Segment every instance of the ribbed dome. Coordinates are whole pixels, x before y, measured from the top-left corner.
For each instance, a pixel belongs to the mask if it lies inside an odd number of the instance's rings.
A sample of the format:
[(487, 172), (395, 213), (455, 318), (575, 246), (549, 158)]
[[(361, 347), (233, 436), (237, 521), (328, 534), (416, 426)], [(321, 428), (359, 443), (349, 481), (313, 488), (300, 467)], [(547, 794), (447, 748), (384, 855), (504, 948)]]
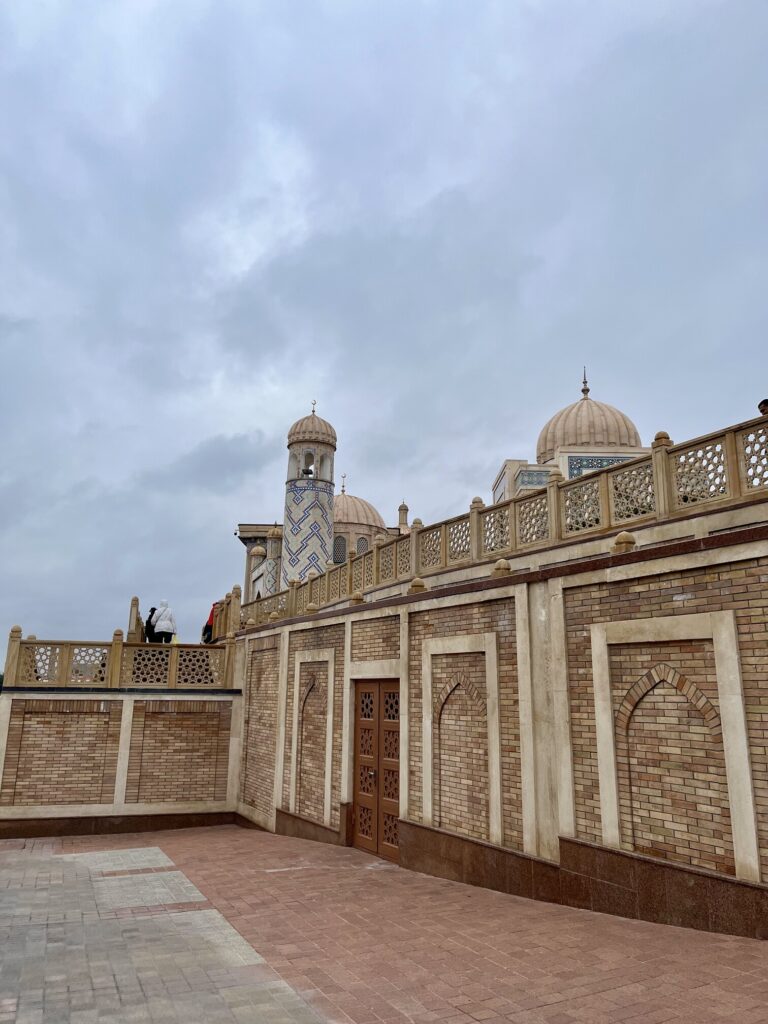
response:
[(298, 442), (317, 442), (329, 445), (335, 449), (337, 441), (336, 431), (330, 423), (320, 417), (314, 412), (296, 421), (289, 430), (288, 437), (288, 445)]
[(541, 464), (553, 460), (556, 448), (593, 448), (598, 450), (616, 447), (641, 447), (642, 443), (637, 429), (628, 416), (612, 406), (589, 398), (589, 388), (585, 379), (581, 399), (558, 412), (546, 423), (539, 436), (537, 444), (537, 462)]
[(378, 528), (382, 530), (386, 529), (384, 521), (378, 511), (368, 502), (358, 497), (343, 492), (334, 497), (334, 523), (338, 525), (345, 524)]

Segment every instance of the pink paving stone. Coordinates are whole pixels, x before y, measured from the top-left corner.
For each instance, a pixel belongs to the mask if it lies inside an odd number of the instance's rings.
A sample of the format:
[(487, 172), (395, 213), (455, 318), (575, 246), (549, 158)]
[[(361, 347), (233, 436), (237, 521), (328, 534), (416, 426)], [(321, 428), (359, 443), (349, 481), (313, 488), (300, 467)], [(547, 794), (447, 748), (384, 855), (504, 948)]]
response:
[(619, 919), (526, 900), (408, 872), (356, 851), (229, 826), (109, 837), (78, 837), (37, 845), (37, 849), (76, 851), (159, 846), (177, 866), (265, 959), (278, 976), (305, 991), (307, 1000), (328, 1020), (346, 1024), (379, 1024), (399, 1022), (453, 1024), (566, 1024), (570, 1022), (650, 1024), (767, 1024), (768, 943)]

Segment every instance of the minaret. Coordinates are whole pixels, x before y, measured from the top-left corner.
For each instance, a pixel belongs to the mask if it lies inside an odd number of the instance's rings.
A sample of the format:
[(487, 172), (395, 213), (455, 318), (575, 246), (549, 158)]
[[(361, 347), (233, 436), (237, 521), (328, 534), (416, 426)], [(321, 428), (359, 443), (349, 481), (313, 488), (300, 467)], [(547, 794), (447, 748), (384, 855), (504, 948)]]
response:
[(332, 560), (334, 483), (334, 460), (337, 438), (333, 425), (316, 415), (314, 401), (311, 414), (300, 419), (291, 427), (288, 436), (289, 459), (286, 489), (281, 565), (281, 588), (286, 588), (291, 580), (304, 581), (311, 569), (321, 574), (325, 571), (327, 563)]

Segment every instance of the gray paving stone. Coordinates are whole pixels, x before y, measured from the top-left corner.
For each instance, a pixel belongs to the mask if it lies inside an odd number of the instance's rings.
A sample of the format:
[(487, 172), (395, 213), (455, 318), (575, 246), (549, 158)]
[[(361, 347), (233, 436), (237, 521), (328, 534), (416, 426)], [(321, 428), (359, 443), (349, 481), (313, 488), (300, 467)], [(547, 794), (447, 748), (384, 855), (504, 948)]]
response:
[(4, 849), (0, 853), (0, 1002), (18, 1000), (13, 1024), (246, 1024), (316, 1024), (321, 1018), (267, 968), (263, 959), (217, 911), (209, 908), (120, 918), (115, 911), (204, 901), (205, 897), (179, 870), (95, 878), (91, 873), (161, 867), (171, 863), (158, 848), (92, 854), (59, 856)]
[(205, 901), (205, 897), (179, 870), (145, 875), (127, 875), (104, 878), (94, 878), (92, 882), (99, 909), (124, 909), (136, 907), (149, 907), (173, 904)]
[(148, 847), (72, 854), (61, 854), (56, 856), (56, 860), (65, 862), (69, 861), (84, 865), (91, 872), (103, 872), (132, 871), (144, 869), (173, 866), (173, 861), (158, 847)]

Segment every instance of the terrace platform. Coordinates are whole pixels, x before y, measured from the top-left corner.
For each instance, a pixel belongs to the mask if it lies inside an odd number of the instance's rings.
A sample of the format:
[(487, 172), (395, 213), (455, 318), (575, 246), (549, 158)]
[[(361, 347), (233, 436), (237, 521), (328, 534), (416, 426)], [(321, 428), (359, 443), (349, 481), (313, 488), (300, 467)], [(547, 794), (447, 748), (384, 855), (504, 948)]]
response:
[(628, 920), (522, 899), (408, 871), (354, 849), (330, 846), (229, 826), (113, 836), (0, 841), (0, 1020), (22, 1024), (89, 1024), (100, 1021), (256, 1022), (310, 1024), (314, 1022), (488, 1024), (616, 1024), (712, 1024), (725, 1021), (762, 1024), (768, 1019), (768, 943)]

